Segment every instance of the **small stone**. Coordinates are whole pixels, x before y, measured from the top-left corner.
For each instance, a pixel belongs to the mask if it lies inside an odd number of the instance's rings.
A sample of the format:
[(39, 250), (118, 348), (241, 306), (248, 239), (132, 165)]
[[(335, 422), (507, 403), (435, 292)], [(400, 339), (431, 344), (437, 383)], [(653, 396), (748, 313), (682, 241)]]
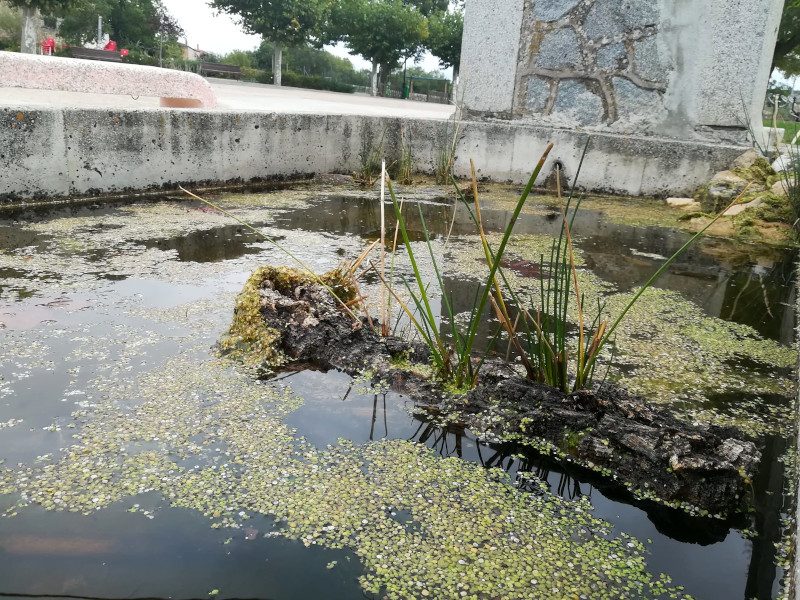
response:
[(761, 155), (754, 149), (749, 149), (732, 162), (731, 166), (731, 170), (738, 168), (744, 167), (748, 167), (752, 166)]
[(553, 21), (561, 18), (574, 9), (580, 0), (550, 0), (547, 2), (535, 2), (532, 11), (533, 18), (538, 21)]
[(615, 43), (600, 48), (596, 54), (596, 62), (597, 66), (601, 71), (608, 72), (615, 72), (624, 70), (628, 65), (628, 56), (626, 46), (622, 43)]
[(532, 112), (541, 113), (546, 107), (551, 94), (551, 85), (550, 81), (539, 77), (534, 77), (529, 80), (526, 98), (526, 108)]
[(772, 185), (770, 189), (770, 193), (776, 196), (787, 196), (787, 189), (794, 186), (795, 182), (793, 178), (788, 179), (779, 181)]
[(596, 94), (583, 82), (572, 80), (564, 80), (559, 85), (557, 98), (551, 114), (560, 116), (580, 126), (598, 125), (602, 123), (604, 114), (603, 103), (600, 97)]
[(755, 208), (764, 204), (763, 200), (761, 198), (757, 198), (747, 203), (743, 203), (737, 204), (731, 207), (725, 211), (724, 215), (729, 217), (734, 216), (740, 214), (746, 210), (750, 208)]
[(779, 173), (791, 170), (791, 165), (793, 161), (792, 153), (786, 153), (780, 155), (771, 165), (774, 170)]
[(569, 70), (576, 69), (582, 66), (582, 60), (579, 43), (575, 32), (570, 29), (563, 29), (546, 34), (540, 45), (536, 60), (536, 66), (540, 68), (559, 70)]
[(666, 203), (670, 206), (678, 208), (684, 208), (691, 205), (698, 204), (693, 198), (667, 198)]
[(660, 82), (664, 82), (667, 80), (671, 66), (668, 61), (664, 58), (663, 53), (659, 48), (657, 38), (651, 37), (638, 42), (634, 43), (634, 52), (635, 70), (640, 77), (645, 80)]
[(737, 185), (745, 185), (749, 182), (731, 171), (727, 170), (719, 172), (712, 177), (711, 185), (718, 183), (731, 183)]

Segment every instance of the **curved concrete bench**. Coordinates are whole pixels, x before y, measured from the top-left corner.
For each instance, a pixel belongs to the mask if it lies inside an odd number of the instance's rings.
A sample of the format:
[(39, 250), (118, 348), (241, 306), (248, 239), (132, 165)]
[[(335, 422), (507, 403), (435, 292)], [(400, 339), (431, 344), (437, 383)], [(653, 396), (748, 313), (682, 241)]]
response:
[(162, 107), (193, 108), (217, 108), (216, 95), (208, 82), (196, 74), (153, 67), (7, 52), (0, 51), (0, 87), (18, 87), (22, 88), (89, 93), (160, 97)]

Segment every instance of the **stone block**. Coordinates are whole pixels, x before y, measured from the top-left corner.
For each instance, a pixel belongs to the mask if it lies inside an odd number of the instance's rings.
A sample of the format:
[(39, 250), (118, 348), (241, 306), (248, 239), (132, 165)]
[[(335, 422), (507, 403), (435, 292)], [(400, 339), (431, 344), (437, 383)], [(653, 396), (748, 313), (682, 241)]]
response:
[(739, 127), (745, 110), (750, 115), (757, 139), (761, 140), (761, 112), (772, 66), (776, 38), (782, 13), (782, 3), (774, 0), (716, 0), (707, 3), (693, 15), (685, 14), (687, 37), (683, 56), (693, 58), (684, 62), (685, 79), (695, 85), (688, 88), (692, 96), (686, 99), (693, 102), (698, 124), (721, 127)]
[(217, 108), (216, 95), (208, 82), (197, 74), (155, 67), (59, 57), (5, 52), (0, 52), (0, 86), (32, 89), (140, 96), (160, 97), (162, 106), (197, 108)]
[(612, 79), (619, 118), (625, 120), (652, 120), (664, 111), (662, 94), (657, 91), (642, 89), (627, 79), (618, 77)]
[(596, 62), (597, 66), (601, 71), (608, 72), (617, 72), (626, 69), (628, 65), (628, 56), (626, 48), (623, 43), (615, 43), (601, 47), (596, 54)]
[(749, 181), (729, 170), (724, 171), (721, 171), (715, 174), (711, 182), (712, 186), (714, 184), (724, 183), (731, 184), (735, 186), (746, 186)]
[(790, 171), (793, 160), (792, 153), (784, 153), (779, 156), (772, 162), (771, 166), (777, 173), (781, 173), (786, 171)]
[(557, 97), (551, 114), (561, 116), (570, 120), (580, 126), (598, 125), (603, 122), (604, 112), (603, 103), (600, 97), (589, 89), (587, 85), (581, 81), (575, 80), (562, 80), (559, 85)]
[(748, 209), (752, 208), (756, 208), (764, 204), (763, 200), (757, 198), (748, 203), (742, 204), (737, 204), (731, 207), (724, 212), (724, 216), (729, 217), (735, 216), (743, 212)]
[(742, 167), (750, 167), (762, 156), (753, 148), (749, 149), (736, 159), (731, 165), (731, 169), (734, 169)]
[(540, 113), (544, 110), (551, 95), (551, 84), (549, 80), (538, 77), (533, 77), (529, 80), (526, 98), (526, 107), (530, 112)]
[(471, 110), (491, 113), (510, 114), (513, 108), (517, 71), (517, 59), (520, 48), (520, 36), (523, 14), (523, 0), (466, 0), (464, 19), (464, 39), (470, 41), (462, 48), (461, 65), (463, 78), (467, 83), (464, 89), (464, 103)]
[(634, 51), (634, 59), (635, 71), (642, 79), (655, 82), (666, 82), (671, 68), (659, 48), (658, 38), (655, 36), (633, 43)]
[(658, 3), (648, 0), (596, 0), (589, 12), (584, 22), (584, 31), (591, 39), (606, 38), (612, 38), (649, 25), (656, 25), (660, 21)]
[(575, 32), (570, 29), (561, 29), (546, 34), (541, 42), (536, 59), (536, 67), (555, 70), (569, 70), (576, 69), (582, 66), (582, 58), (579, 43)]
[(539, 21), (552, 21), (557, 20), (565, 16), (579, 4), (580, 0), (535, 0), (531, 12), (533, 19)]

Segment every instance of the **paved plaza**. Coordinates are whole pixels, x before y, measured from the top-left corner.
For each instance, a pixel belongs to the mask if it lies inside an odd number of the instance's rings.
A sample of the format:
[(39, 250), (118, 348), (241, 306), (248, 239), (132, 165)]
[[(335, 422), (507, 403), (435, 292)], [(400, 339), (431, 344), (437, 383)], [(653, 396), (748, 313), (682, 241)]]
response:
[[(454, 106), (388, 98), (376, 98), (361, 94), (347, 94), (208, 78), (217, 96), (220, 110), (238, 110), (304, 114), (358, 115), (424, 119), (446, 119), (454, 113)], [(141, 97), (14, 88), (0, 88), (0, 106), (69, 106), (81, 108), (159, 108), (159, 98)]]

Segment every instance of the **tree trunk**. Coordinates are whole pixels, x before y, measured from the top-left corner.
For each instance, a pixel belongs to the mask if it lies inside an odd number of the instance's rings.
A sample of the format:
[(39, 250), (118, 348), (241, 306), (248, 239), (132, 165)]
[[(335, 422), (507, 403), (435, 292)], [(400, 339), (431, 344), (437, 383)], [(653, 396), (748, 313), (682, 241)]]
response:
[(387, 85), (391, 74), (391, 69), (389, 65), (380, 65), (379, 88), (379, 96), (386, 96), (387, 89)]
[(37, 54), (37, 48), (36, 15), (37, 9), (35, 8), (23, 5), (22, 10), (22, 21), (21, 44), (20, 51), (23, 53)]
[(370, 88), (370, 95), (374, 97), (377, 95), (377, 90), (378, 68), (378, 61), (375, 59), (373, 59), (372, 66), (372, 70)]
[(281, 42), (274, 42), (273, 65), (273, 81), (276, 86), (281, 86), (282, 53), (282, 46)]

